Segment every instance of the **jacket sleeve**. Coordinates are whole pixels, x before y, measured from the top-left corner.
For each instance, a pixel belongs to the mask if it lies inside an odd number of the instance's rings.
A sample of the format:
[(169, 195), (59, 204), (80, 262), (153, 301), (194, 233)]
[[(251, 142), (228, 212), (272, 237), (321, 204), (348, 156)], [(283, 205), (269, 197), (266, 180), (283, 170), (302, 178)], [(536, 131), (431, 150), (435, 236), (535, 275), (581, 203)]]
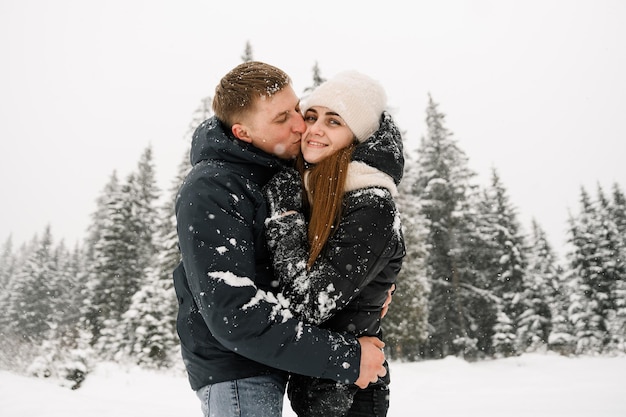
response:
[(243, 184), (235, 179), (221, 179), (216, 175), (192, 175), (181, 188), (176, 205), (177, 224), (181, 254), (188, 286), (194, 301), (209, 330), (225, 348), (258, 362), (277, 368), (306, 375), (327, 378), (351, 384), (358, 378), (360, 362), (360, 347), (358, 341), (352, 336), (331, 332), (308, 325), (294, 318), (283, 300), (257, 288), (254, 283), (255, 271), (255, 243), (258, 239), (253, 230), (254, 215), (260, 204), (264, 204), (260, 190), (251, 191), (250, 184)]
[[(283, 292), (291, 300), (292, 308), (308, 322), (318, 324), (328, 319), (337, 311), (343, 308), (366, 286), (383, 271), (390, 261), (404, 255), (404, 243), (401, 235), (399, 217), (388, 190), (373, 187), (354, 191), (337, 230), (329, 240), (325, 249), (308, 272), (306, 266), (308, 251), (306, 224), (301, 213), (266, 220), (266, 237), (273, 256), (273, 262), (276, 273), (284, 285)], [(395, 280), (395, 275), (388, 277), (388, 289)]]

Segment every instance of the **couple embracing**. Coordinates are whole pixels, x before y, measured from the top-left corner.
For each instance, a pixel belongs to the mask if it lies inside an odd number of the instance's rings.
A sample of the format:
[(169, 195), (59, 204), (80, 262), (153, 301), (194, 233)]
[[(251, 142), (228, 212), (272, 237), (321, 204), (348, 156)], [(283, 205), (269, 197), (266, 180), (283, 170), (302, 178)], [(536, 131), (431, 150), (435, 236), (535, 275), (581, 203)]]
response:
[(386, 109), (386, 93), (377, 81), (356, 71), (343, 72), (325, 82), (300, 101), (287, 74), (273, 66), (256, 61), (240, 64), (223, 77), (216, 88), (213, 104), (215, 116), (202, 123), (194, 133), (191, 151), (192, 168), (180, 188), (176, 203), (177, 230), (182, 259), (173, 276), (179, 307), (177, 326), (184, 362), (192, 389), (199, 395), (204, 416), (277, 417), (282, 413), (285, 390), (297, 416), (386, 416), (389, 403), (389, 372), (384, 356), (380, 323), (387, 310), (405, 252), (399, 215), (394, 200), (403, 171), (402, 137)]

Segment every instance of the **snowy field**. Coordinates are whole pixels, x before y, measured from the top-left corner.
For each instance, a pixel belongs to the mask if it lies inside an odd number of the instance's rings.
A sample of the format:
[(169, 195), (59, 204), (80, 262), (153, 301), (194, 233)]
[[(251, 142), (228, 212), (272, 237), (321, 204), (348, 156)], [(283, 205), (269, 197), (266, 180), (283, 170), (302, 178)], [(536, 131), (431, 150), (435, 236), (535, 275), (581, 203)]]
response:
[[(424, 416), (435, 417), (515, 417), (519, 416), (538, 417), (626, 417), (626, 357), (611, 358), (605, 357), (566, 358), (555, 355), (533, 354), (515, 358), (482, 362), (471, 364), (455, 358), (413, 363), (392, 362), (391, 406), (388, 417)], [(138, 368), (125, 369), (113, 364), (100, 364), (79, 390), (74, 391), (59, 386), (52, 381), (19, 376), (0, 370), (0, 416), (15, 417), (131, 417), (144, 416), (159, 417), (192, 416), (201, 417), (198, 401), (188, 386), (185, 376), (146, 371)], [(286, 401), (284, 417), (295, 417)]]

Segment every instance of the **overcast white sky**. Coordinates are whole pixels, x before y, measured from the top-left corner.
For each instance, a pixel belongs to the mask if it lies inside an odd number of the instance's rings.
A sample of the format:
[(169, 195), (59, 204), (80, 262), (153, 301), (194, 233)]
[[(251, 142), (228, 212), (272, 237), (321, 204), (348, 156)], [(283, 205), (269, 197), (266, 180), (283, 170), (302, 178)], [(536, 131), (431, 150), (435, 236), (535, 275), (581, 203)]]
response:
[(123, 179), (135, 166), (143, 150), (151, 143), (161, 187), (168, 188), (186, 146), (184, 139), (192, 114), (203, 97), (210, 95), (221, 76), (240, 62), (246, 41), (251, 41), (254, 58), (279, 66), (293, 77), (297, 93), (310, 84), (313, 64), (317, 61), (325, 78), (341, 70), (357, 69), (379, 79), (385, 86), (399, 126), (406, 131), (406, 145), (414, 149), (425, 132), (425, 110), (429, 91), (447, 117), (448, 126), (469, 158), (470, 165), (484, 184), (492, 167), (497, 168), (526, 229), (532, 216), (543, 226), (557, 251), (563, 246), (568, 210), (577, 211), (581, 185), (595, 196), (598, 183), (608, 192), (615, 181), (626, 188), (626, 9), (626, 1), (590, 0), (370, 1), (213, 1), (111, 0), (104, 2), (77, 0), (0, 0), (0, 205), (0, 243), (12, 234), (14, 245), (27, 241), (49, 224), (56, 239), (64, 238), (69, 245), (83, 238), (96, 200), (114, 169)]

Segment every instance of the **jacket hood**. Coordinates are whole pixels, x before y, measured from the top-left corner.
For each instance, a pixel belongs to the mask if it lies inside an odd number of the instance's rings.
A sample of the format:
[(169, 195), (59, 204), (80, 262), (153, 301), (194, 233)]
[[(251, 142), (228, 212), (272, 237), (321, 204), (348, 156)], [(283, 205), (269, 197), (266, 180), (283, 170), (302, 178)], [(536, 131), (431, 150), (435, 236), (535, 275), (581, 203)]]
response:
[(249, 167), (252, 164), (263, 168), (263, 170), (254, 170), (258, 172), (270, 171), (267, 174), (268, 178), (259, 179), (263, 182), (267, 181), (274, 173), (283, 167), (283, 162), (277, 157), (269, 154), (253, 146), (234, 137), (215, 116), (204, 121), (195, 131), (192, 140), (190, 156), (190, 160), (192, 167), (203, 161), (223, 162), (234, 164), (243, 164)]
[(361, 162), (389, 176), (397, 186), (400, 182), (403, 176), (404, 166), (403, 141), (400, 131), (389, 113), (385, 111), (381, 117), (379, 129), (370, 136), (367, 140), (356, 147), (352, 157), (353, 161)]

